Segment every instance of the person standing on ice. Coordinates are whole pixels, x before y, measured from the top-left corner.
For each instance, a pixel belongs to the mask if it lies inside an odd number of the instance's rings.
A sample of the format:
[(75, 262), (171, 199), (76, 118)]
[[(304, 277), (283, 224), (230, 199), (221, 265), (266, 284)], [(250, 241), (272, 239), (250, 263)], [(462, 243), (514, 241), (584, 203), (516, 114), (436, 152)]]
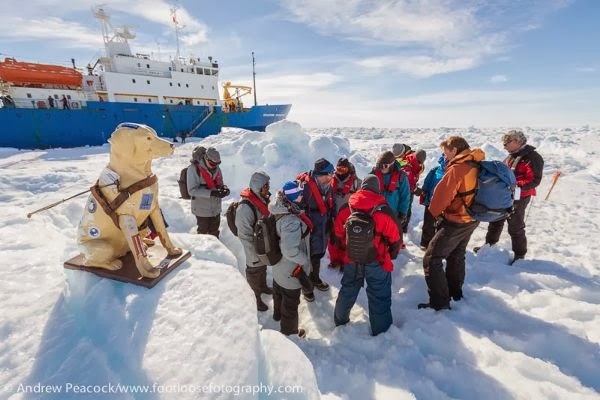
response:
[(379, 179), (381, 193), (387, 201), (391, 209), (395, 212), (399, 229), (402, 233), (402, 228), (406, 218), (410, 203), (410, 192), (409, 183), (406, 174), (402, 171), (393, 154), (391, 151), (385, 151), (378, 157), (376, 165), (370, 173), (374, 175)]
[[(485, 160), (485, 153), (480, 149), (472, 149), (464, 138), (457, 136), (452, 136), (441, 142), (440, 146), (447, 161), (446, 171), (435, 189), (429, 208), (432, 217), (436, 220), (437, 231), (429, 244), (423, 258), (423, 265), (426, 283), (428, 288), (429, 302), (419, 304), (418, 309), (431, 308), (435, 310), (450, 309), (450, 296), (455, 301), (459, 301), (463, 296), (462, 288), (465, 276), (465, 258), (466, 248), (473, 232), (480, 222), (473, 219), (467, 211), (467, 207), (473, 202), (475, 195), (474, 190), (477, 186), (478, 168), (471, 163)], [(446, 270), (444, 271), (444, 260), (446, 260)]]
[[(345, 157), (339, 159), (336, 166), (334, 175), (331, 184), (333, 190), (334, 206), (334, 211), (333, 224), (335, 224), (335, 220), (341, 209), (348, 206), (348, 202), (350, 195), (356, 192), (360, 187), (361, 181), (356, 175), (355, 166)], [(342, 268), (344, 263), (344, 251), (341, 245), (341, 241), (331, 229), (328, 247), (330, 261), (329, 268)]]
[(429, 205), (435, 189), (437, 185), (444, 175), (446, 166), (446, 160), (444, 155), (441, 155), (438, 159), (438, 165), (430, 170), (425, 178), (421, 189), (420, 200), (420, 204), (424, 205), (424, 214), (423, 219), (422, 234), (420, 242), (420, 248), (425, 251), (431, 240), (435, 234), (435, 220), (429, 211)]
[(223, 177), (219, 165), (221, 163), (220, 154), (215, 148), (211, 147), (207, 149), (201, 146), (197, 146), (193, 151), (191, 163), (187, 171), (187, 185), (189, 194), (191, 198), (191, 211), (196, 216), (197, 222), (197, 234), (209, 234), (219, 238), (219, 231), (222, 207), (222, 199), (230, 194), (230, 190), (223, 182)]
[(268, 310), (268, 306), (262, 301), (261, 294), (272, 295), (272, 290), (266, 283), (267, 267), (259, 258), (256, 253), (253, 240), (254, 236), (254, 228), (257, 222), (260, 217), (266, 217), (270, 215), (268, 208), (269, 200), (271, 195), (270, 190), (270, 177), (265, 172), (257, 171), (252, 174), (248, 187), (243, 189), (240, 194), (241, 198), (235, 216), (235, 223), (237, 230), (239, 239), (244, 249), (246, 266), (246, 279), (255, 296), (258, 311), (264, 311)]
[(313, 170), (299, 174), (296, 179), (303, 187), (303, 197), (302, 204), (304, 209), (314, 225), (313, 230), (310, 236), (310, 253), (312, 269), (310, 273), (310, 278), (316, 288), (321, 291), (325, 291), (329, 290), (329, 284), (323, 281), (320, 276), (320, 263), (326, 251), (331, 227), (333, 211), (333, 191), (331, 185), (334, 173), (334, 167), (328, 160), (321, 158), (315, 161)]
[(276, 218), (276, 231), (280, 238), (281, 260), (273, 268), (273, 296), (274, 306), (273, 319), (280, 322), (280, 332), (286, 335), (296, 334), (300, 337), (306, 336), (306, 330), (298, 328), (298, 307), (302, 290), (305, 295), (309, 294), (314, 300), (312, 281), (308, 278), (311, 268), (309, 249), (310, 245), (310, 232), (312, 228), (312, 222), (299, 206), (302, 200), (303, 193), (297, 182), (289, 181), (284, 184), (282, 189), (276, 192), (275, 199), (269, 203), (269, 210)]
[[(367, 175), (364, 179), (359, 190), (349, 197), (349, 206), (341, 210), (335, 223), (334, 228), (336, 234), (347, 247), (344, 256), (345, 264), (341, 281), (341, 286), (336, 302), (334, 313), (334, 321), (336, 326), (343, 325), (349, 322), (350, 312), (365, 281), (367, 285), (366, 290), (368, 299), (369, 319), (372, 336), (386, 331), (392, 323), (391, 304), (391, 288), (393, 265), (392, 260), (396, 258), (400, 249), (401, 243), (400, 231), (394, 217), (394, 213), (390, 208), (385, 199), (380, 193), (380, 186), (378, 178), (373, 175)], [(346, 226), (354, 211), (371, 215), (374, 234), (370, 243), (348, 233)], [(358, 248), (360, 252), (370, 248), (371, 261), (357, 262), (351, 258), (352, 253), (347, 250)], [(352, 243), (353, 238), (357, 238), (357, 243)]]
[[(503, 162), (512, 169), (515, 175), (517, 183), (517, 188), (515, 192), (514, 211), (508, 218), (508, 232), (511, 238), (514, 255), (513, 262), (524, 258), (527, 251), (527, 241), (525, 229), (525, 213), (532, 197), (536, 195), (536, 190), (542, 179), (544, 161), (540, 154), (535, 151), (535, 147), (527, 144), (527, 139), (521, 130), (511, 130), (502, 136), (502, 142), (509, 155)], [(489, 223), (485, 241), (487, 245), (492, 246), (499, 241), (506, 220), (501, 220)], [(482, 247), (477, 247), (473, 249), (476, 253)]]

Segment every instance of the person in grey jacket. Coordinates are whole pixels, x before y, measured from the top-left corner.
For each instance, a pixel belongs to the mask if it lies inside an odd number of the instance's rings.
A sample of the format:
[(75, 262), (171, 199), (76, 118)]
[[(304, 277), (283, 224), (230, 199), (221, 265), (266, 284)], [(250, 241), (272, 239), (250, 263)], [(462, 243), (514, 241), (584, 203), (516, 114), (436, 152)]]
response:
[(266, 281), (267, 267), (259, 258), (256, 253), (253, 240), (254, 226), (259, 218), (269, 216), (268, 204), (270, 197), (270, 178), (265, 172), (259, 171), (253, 173), (250, 180), (249, 187), (242, 190), (240, 194), (241, 198), (236, 212), (235, 223), (238, 233), (238, 237), (243, 246), (246, 260), (246, 278), (249, 285), (255, 294), (258, 311), (266, 311), (269, 307), (261, 300), (261, 293), (272, 294), (272, 290), (267, 285)]
[(191, 198), (191, 211), (196, 216), (197, 222), (197, 234), (209, 234), (219, 237), (219, 230), (222, 208), (221, 204), (223, 198), (229, 195), (230, 191), (227, 186), (223, 184), (223, 177), (219, 165), (221, 161), (219, 152), (213, 146), (206, 149), (201, 146), (197, 146), (194, 150), (192, 155), (191, 164), (188, 168), (187, 175), (187, 182), (188, 192)]
[(298, 328), (298, 307), (302, 289), (312, 290), (312, 288), (304, 288), (301, 282), (311, 283), (308, 277), (311, 268), (310, 257), (310, 220), (300, 209), (298, 203), (302, 196), (302, 189), (290, 187), (297, 182), (288, 182), (283, 186), (289, 189), (277, 191), (275, 198), (269, 205), (269, 211), (277, 218), (276, 227), (280, 240), (282, 258), (273, 268), (273, 292), (274, 308), (273, 319), (280, 322), (280, 332), (286, 335), (298, 334), (301, 338), (306, 335), (306, 330)]

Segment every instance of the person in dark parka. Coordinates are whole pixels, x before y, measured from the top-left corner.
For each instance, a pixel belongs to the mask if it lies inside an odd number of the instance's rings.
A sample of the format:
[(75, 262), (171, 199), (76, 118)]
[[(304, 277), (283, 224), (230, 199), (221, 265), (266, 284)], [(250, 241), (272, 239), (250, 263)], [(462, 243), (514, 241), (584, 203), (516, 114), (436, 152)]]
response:
[[(503, 162), (510, 167), (515, 174), (518, 189), (520, 193), (519, 199), (514, 201), (514, 211), (508, 219), (508, 232), (511, 238), (512, 248), (514, 254), (513, 263), (517, 260), (524, 258), (527, 251), (527, 239), (525, 229), (525, 212), (542, 179), (544, 160), (535, 150), (533, 146), (527, 144), (527, 139), (521, 130), (511, 130), (501, 137), (503, 144), (509, 155)], [(486, 238), (486, 244), (493, 245), (498, 242), (504, 226), (505, 220), (501, 220), (489, 223)], [(475, 251), (480, 250), (476, 247)]]
[(329, 290), (329, 285), (320, 278), (320, 263), (327, 249), (327, 245), (332, 222), (333, 211), (333, 192), (331, 186), (334, 170), (333, 165), (323, 157), (315, 162), (313, 170), (298, 175), (297, 179), (303, 186), (303, 196), (302, 205), (307, 215), (311, 220), (314, 226), (310, 238), (310, 252), (312, 269), (310, 274), (310, 278), (314, 284), (314, 287), (321, 291), (325, 291)]

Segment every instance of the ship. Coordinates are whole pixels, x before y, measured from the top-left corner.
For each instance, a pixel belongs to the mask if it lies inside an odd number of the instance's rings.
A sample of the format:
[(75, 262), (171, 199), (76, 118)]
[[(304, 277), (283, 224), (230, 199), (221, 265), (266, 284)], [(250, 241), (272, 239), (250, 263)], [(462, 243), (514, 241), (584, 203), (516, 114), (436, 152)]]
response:
[[(223, 99), (219, 94), (219, 63), (211, 57), (205, 59), (180, 57), (178, 33), (180, 26), (172, 9), (178, 48), (176, 56), (168, 61), (157, 60), (147, 54), (132, 53), (129, 41), (136, 36), (127, 26), (116, 28), (112, 26), (108, 13), (102, 8), (96, 8), (93, 15), (101, 22), (105, 55), (82, 70), (76, 68), (73, 58), (71, 67), (20, 61), (10, 57), (0, 61), (0, 147), (24, 149), (67, 148), (105, 144), (117, 125), (124, 122), (134, 122), (151, 126), (160, 136), (176, 141), (192, 136), (203, 137), (219, 133), (223, 127), (233, 127), (256, 131), (264, 131), (267, 125), (285, 119), (291, 108), (291, 104), (269, 105), (256, 105), (256, 88), (226, 82), (222, 83)], [(254, 105), (246, 108), (241, 98), (254, 92)], [(254, 53), (252, 59), (254, 79)]]

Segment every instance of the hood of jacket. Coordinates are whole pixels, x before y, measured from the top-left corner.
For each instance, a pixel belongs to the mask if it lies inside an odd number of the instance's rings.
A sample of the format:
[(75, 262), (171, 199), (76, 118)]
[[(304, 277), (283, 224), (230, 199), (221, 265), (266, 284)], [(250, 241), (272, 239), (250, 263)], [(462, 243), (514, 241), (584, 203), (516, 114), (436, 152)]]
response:
[(482, 149), (476, 148), (471, 149), (467, 149), (457, 154), (453, 159), (448, 162), (448, 168), (452, 165), (464, 163), (468, 161), (473, 161), (477, 162), (481, 161), (485, 159), (485, 153)]
[(350, 196), (348, 203), (352, 210), (358, 210), (362, 211), (369, 212), (375, 207), (383, 203), (387, 203), (384, 196), (368, 190), (361, 189), (356, 192)]
[(269, 211), (273, 214), (286, 214), (290, 213), (297, 214), (301, 211), (298, 205), (292, 202), (287, 198), (282, 190), (278, 190), (271, 200), (268, 206)]
[(252, 174), (249, 185), (250, 190), (260, 197), (260, 191), (263, 186), (270, 181), (269, 175), (265, 172), (261, 171), (257, 171)]

